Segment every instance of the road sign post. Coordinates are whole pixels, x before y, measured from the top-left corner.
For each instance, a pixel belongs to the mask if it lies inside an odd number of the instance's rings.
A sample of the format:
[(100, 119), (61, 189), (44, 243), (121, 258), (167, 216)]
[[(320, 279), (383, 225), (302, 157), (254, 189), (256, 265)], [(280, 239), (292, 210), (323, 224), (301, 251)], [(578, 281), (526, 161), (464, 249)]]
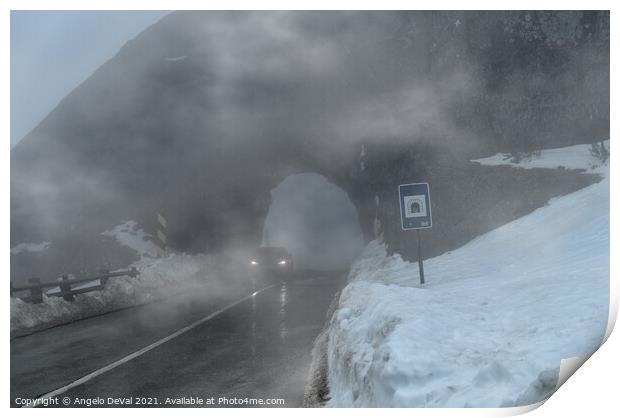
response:
[(432, 228), (432, 219), (429, 183), (411, 183), (409, 184), (403, 184), (399, 185), (399, 202), (401, 218), (401, 226), (403, 230), (408, 230), (415, 229), (417, 233), (418, 260), (420, 280), (421, 285), (425, 283), (422, 251), (420, 229)]
[(416, 231), (417, 232), (418, 254), (419, 275), (420, 277), (420, 284), (424, 284), (425, 283), (424, 274), (423, 259), (421, 247), (421, 241), (420, 232), (418, 228)]

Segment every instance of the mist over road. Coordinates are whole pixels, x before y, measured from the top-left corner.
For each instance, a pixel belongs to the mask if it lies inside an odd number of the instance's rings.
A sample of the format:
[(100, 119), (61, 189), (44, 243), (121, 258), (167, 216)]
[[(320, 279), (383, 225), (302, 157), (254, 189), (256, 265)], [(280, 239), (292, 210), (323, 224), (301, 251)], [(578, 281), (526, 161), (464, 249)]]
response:
[(303, 278), (287, 278), (283, 281), (272, 281), (273, 285), (231, 307), (232, 300), (215, 300), (207, 304), (189, 300), (180, 305), (173, 301), (131, 309), (77, 322), (13, 340), (11, 344), (11, 405), (16, 406), (16, 398), (36, 398), (68, 385), (77, 380), (124, 358), (218, 311), (222, 312), (156, 347), (60, 394), (59, 398), (69, 397), (73, 401), (77, 399), (150, 397), (156, 399), (160, 406), (166, 406), (166, 399), (197, 397), (204, 399), (215, 398), (216, 405), (219, 398), (285, 399), (281, 406), (300, 407), (310, 367), (313, 342), (323, 326), (327, 310), (334, 295), (344, 284), (344, 273), (315, 273)]

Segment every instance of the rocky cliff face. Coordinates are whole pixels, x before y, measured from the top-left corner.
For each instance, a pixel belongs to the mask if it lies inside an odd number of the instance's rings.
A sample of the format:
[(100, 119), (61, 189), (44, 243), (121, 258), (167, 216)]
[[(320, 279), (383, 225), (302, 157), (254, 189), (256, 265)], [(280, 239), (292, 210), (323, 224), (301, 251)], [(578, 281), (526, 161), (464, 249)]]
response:
[[(171, 14), (143, 32), (62, 101), (55, 110), (11, 151), (11, 243), (44, 241), (61, 242), (65, 236), (94, 236), (125, 219), (135, 219), (147, 229), (154, 227), (156, 212), (167, 216), (172, 247), (188, 251), (210, 251), (233, 243), (258, 244), (270, 202), (269, 191), (290, 174), (307, 171), (323, 174), (345, 190), (357, 207), (367, 238), (373, 237), (376, 218), (380, 220), (392, 251), (408, 251), (394, 214), (397, 184), (419, 180), (432, 181), (434, 216), (442, 219), (433, 230), (431, 253), (453, 246), (480, 230), (451, 208), (476, 207), (477, 226), (489, 228), (544, 201), (544, 197), (583, 184), (582, 178), (559, 182), (559, 174), (511, 174), (508, 169), (482, 169), (468, 166), (467, 158), (489, 154), (507, 144), (517, 149), (533, 146), (522, 138), (526, 128), (541, 146), (583, 142), (583, 131), (608, 136), (608, 99), (566, 88), (570, 80), (587, 80), (588, 86), (608, 91), (608, 37), (605, 41), (606, 14), (573, 15), (564, 32), (531, 36), (532, 31), (541, 33), (543, 14), (534, 14), (536, 26), (519, 26), (527, 15), (488, 14), (436, 12), (302, 12), (294, 13), (240, 12), (180, 12)], [(504, 197), (519, 200), (522, 188), (546, 189), (538, 198), (505, 206)], [(509, 45), (538, 52), (532, 55), (499, 53)], [(553, 132), (554, 126), (574, 135), (536, 136), (536, 129)], [(532, 93), (541, 81), (547, 82), (544, 96)], [(536, 80), (528, 81), (521, 76), (536, 67)], [(589, 21), (590, 33), (575, 35)], [(556, 35), (566, 43), (546, 42)], [(521, 111), (524, 96), (531, 103)], [(491, 171), (503, 180), (494, 183)], [(515, 113), (521, 116), (515, 128)]]

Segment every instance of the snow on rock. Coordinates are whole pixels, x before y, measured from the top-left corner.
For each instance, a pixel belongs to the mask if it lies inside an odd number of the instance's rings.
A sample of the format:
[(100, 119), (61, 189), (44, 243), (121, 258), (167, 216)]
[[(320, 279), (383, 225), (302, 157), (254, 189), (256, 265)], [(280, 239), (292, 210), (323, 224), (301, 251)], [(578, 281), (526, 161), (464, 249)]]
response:
[(152, 241), (152, 236), (138, 227), (137, 222), (133, 221), (125, 221), (112, 229), (101, 233), (102, 235), (114, 237), (121, 245), (128, 247), (136, 251), (141, 256), (156, 257), (162, 253), (162, 249)]
[(194, 255), (174, 254), (163, 259), (143, 258), (132, 265), (141, 272), (137, 278), (119, 278), (111, 279), (103, 290), (91, 292), (75, 296), (75, 301), (69, 302), (57, 297), (44, 297), (43, 303), (37, 304), (27, 303), (17, 298), (11, 297), (10, 337), (23, 335), (62, 324), (128, 307), (140, 305), (190, 291), (197, 286), (203, 286), (210, 278), (214, 259), (207, 255)]
[(44, 251), (48, 249), (51, 243), (46, 241), (39, 243), (21, 243), (15, 246), (10, 250), (11, 254), (16, 255), (23, 252), (40, 252)]
[[(509, 165), (515, 167), (527, 169), (536, 168), (558, 168), (563, 167), (567, 169), (580, 169), (588, 171), (601, 173), (605, 171), (605, 166), (601, 166), (601, 162), (591, 155), (590, 150), (591, 144), (582, 144), (560, 148), (542, 150), (538, 155), (534, 155), (518, 163), (511, 161), (511, 155), (508, 153), (499, 153), (489, 157), (473, 160), (471, 161), (484, 165)], [(603, 142), (607, 150), (609, 150), (609, 140)]]
[[(560, 361), (565, 358), (586, 356), (598, 349), (604, 338), (608, 320), (609, 296), (609, 168), (602, 168), (602, 181), (571, 194), (551, 200), (548, 205), (473, 240), (459, 249), (425, 261), (426, 285), (420, 287), (417, 263), (404, 262), (399, 255), (387, 256), (385, 246), (373, 240), (351, 268), (348, 285), (343, 291), (330, 326), (328, 347), (330, 406), (374, 407), (379, 406), (414, 407), (492, 407), (526, 405), (543, 400), (555, 389)], [(583, 168), (584, 156), (578, 164), (576, 155), (588, 149), (578, 145), (570, 149), (543, 151), (539, 160), (523, 163), (528, 166), (552, 166), (560, 161), (559, 155), (572, 156), (561, 165)]]

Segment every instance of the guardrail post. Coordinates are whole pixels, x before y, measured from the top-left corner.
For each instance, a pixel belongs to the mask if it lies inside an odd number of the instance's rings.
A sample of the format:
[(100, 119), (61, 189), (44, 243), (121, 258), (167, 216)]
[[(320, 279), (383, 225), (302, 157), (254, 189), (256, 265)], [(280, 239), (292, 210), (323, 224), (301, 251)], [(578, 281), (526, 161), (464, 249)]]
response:
[(106, 285), (109, 279), (109, 270), (105, 269), (101, 269), (100, 272), (100, 277), (101, 275), (100, 281), (102, 290)]
[(41, 279), (39, 278), (29, 278), (28, 281), (33, 287), (30, 290), (30, 298), (32, 303), (42, 303), (43, 301), (43, 294), (41, 284)]
[(71, 291), (71, 284), (67, 283), (62, 283), (64, 282), (69, 280), (69, 279), (68, 275), (62, 275), (62, 280), (60, 284), (60, 288), (62, 293), (68, 292), (67, 294), (63, 294), (62, 298), (66, 301), (72, 302), (75, 300), (74, 295), (70, 293)]
[[(53, 291), (47, 294), (50, 296), (62, 296), (65, 301), (75, 301), (75, 295), (97, 290), (102, 290), (111, 278), (127, 276), (134, 278), (138, 277), (140, 273), (136, 267), (132, 267), (130, 270), (118, 271), (110, 273), (110, 270), (100, 270), (100, 274), (95, 277), (76, 278), (70, 279), (68, 274), (62, 275), (60, 281), (46, 283), (42, 283), (40, 278), (28, 278), (29, 286), (15, 287), (11, 281), (11, 295), (15, 294), (15, 292), (30, 291), (30, 295), (26, 297), (21, 297), (22, 300), (34, 303), (39, 303), (43, 302), (44, 289), (57, 286), (60, 288), (60, 292)], [(72, 289), (72, 286), (91, 282), (99, 280), (99, 284), (94, 286), (84, 286), (79, 289)]]

